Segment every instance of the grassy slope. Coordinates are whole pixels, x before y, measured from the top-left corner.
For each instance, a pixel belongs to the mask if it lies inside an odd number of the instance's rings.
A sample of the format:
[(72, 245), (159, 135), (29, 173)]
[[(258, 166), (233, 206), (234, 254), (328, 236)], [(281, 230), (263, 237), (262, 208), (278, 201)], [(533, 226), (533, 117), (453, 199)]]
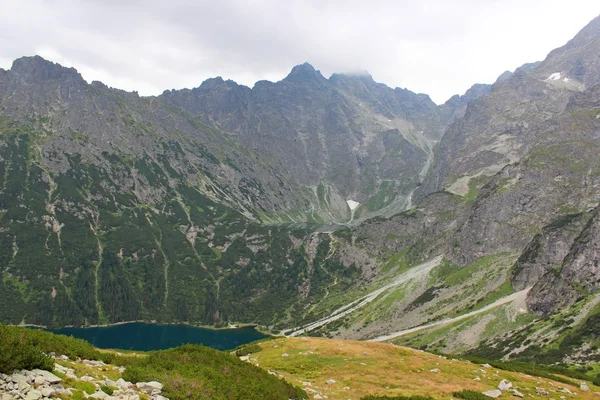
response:
[[(250, 360), (261, 367), (279, 374), (291, 383), (301, 385), (306, 382), (311, 384), (307, 387), (330, 399), (358, 399), (367, 395), (427, 395), (437, 398), (449, 398), (453, 392), (468, 389), (479, 391), (494, 389), (503, 378), (509, 380), (530, 398), (536, 398), (535, 387), (541, 387), (550, 391), (551, 397), (564, 395), (566, 399), (576, 398), (583, 399), (599, 399), (597, 394), (582, 392), (579, 388), (541, 378), (491, 368), (487, 369), (466, 361), (450, 360), (417, 350), (381, 343), (334, 340), (318, 338), (283, 338), (260, 343), (262, 350), (250, 356)], [(577, 395), (556, 392), (564, 387)], [(335, 384), (326, 384), (329, 379), (335, 380)], [(513, 397), (506, 392), (501, 398)], [(599, 392), (600, 388), (591, 386), (593, 391)], [(474, 381), (475, 376), (480, 376), (481, 381)], [(441, 372), (429, 372), (437, 368)], [(484, 375), (481, 370), (487, 371)]]
[[(256, 367), (243, 362), (232, 354), (197, 345), (186, 345), (173, 349), (144, 353), (99, 351), (85, 341), (40, 330), (33, 330), (20, 327), (0, 325), (0, 372), (10, 374), (15, 370), (41, 368), (51, 371), (55, 362), (72, 369), (79, 378), (87, 374), (99, 382), (107, 378), (115, 381), (121, 377), (133, 383), (156, 380), (164, 384), (163, 394), (172, 400), (198, 400), (208, 398), (219, 400), (239, 399), (254, 400), (302, 399), (307, 398), (306, 393)], [(74, 396), (62, 396), (64, 400), (81, 398), (84, 390), (91, 395), (95, 390), (94, 382), (84, 382), (55, 373), (63, 379), (64, 387), (74, 389)], [(110, 364), (93, 368), (72, 359), (83, 358), (95, 360), (102, 360)], [(60, 355), (68, 355), (72, 360), (66, 361), (54, 360), (44, 354), (53, 352)], [(127, 366), (122, 376), (118, 366)]]

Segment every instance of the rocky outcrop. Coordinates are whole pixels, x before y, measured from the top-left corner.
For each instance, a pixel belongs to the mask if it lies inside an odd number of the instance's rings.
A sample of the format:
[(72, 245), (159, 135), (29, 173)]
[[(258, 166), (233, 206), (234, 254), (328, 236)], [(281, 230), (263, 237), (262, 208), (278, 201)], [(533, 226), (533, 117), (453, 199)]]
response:
[(542, 314), (548, 314), (560, 308), (571, 304), (579, 298), (597, 292), (600, 287), (600, 208), (596, 208), (582, 233), (574, 242), (568, 254), (558, 268), (545, 274), (533, 288), (528, 297), (528, 303), (531, 309)]
[(559, 268), (570, 251), (576, 239), (581, 233), (590, 217), (587, 213), (562, 216), (549, 225), (543, 228), (541, 233), (537, 234), (530, 243), (526, 246), (513, 269), (512, 283), (515, 290), (521, 290), (534, 285), (547, 273)]
[(61, 384), (62, 379), (54, 375), (47, 371), (35, 369), (31, 371), (24, 370), (12, 373), (11, 375), (0, 374), (0, 398), (3, 400), (15, 400), (19, 399), (30, 400), (36, 400), (53, 397), (57, 397), (60, 395), (70, 395), (71, 391), (67, 389)]
[[(72, 397), (75, 392), (80, 391), (49, 371), (35, 369), (30, 371), (26, 370), (16, 371), (9, 375), (0, 374), (0, 400), (39, 400), (49, 398), (61, 398), (65, 396)], [(95, 386), (96, 391), (90, 394), (83, 392), (84, 398), (111, 400), (140, 400), (140, 398), (147, 398), (151, 400), (170, 400), (161, 395), (163, 386), (161, 383), (155, 381), (149, 382), (139, 382), (135, 385), (120, 378), (116, 381), (98, 376), (83, 375), (77, 376), (74, 369), (61, 364), (55, 364), (54, 370), (61, 374), (65, 374), (68, 381), (72, 380), (90, 383)], [(108, 366), (101, 361), (89, 360), (79, 360), (78, 362), (90, 367), (120, 369), (113, 366)], [(76, 364), (64, 355), (56, 359), (68, 365)], [(103, 390), (108, 390), (109, 394)]]

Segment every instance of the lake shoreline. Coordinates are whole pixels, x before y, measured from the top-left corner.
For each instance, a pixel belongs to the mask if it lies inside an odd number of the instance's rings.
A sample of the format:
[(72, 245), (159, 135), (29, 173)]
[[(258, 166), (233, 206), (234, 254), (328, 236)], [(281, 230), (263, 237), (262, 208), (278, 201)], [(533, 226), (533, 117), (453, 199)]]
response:
[(225, 327), (219, 327), (212, 325), (208, 325), (194, 324), (186, 322), (160, 322), (156, 320), (132, 320), (130, 321), (122, 321), (104, 324), (80, 325), (66, 325), (58, 327), (50, 327), (42, 325), (30, 324), (8, 324), (6, 325), (30, 328), (36, 328), (48, 330), (54, 330), (70, 328), (84, 329), (89, 328), (98, 328), (118, 326), (122, 325), (140, 323), (152, 325), (161, 325), (184, 326), (214, 330), (226, 330), (243, 328), (248, 327), (254, 327), (257, 331), (270, 336), (276, 336), (268, 330), (258, 329), (259, 325), (251, 323), (244, 323), (230, 324)]

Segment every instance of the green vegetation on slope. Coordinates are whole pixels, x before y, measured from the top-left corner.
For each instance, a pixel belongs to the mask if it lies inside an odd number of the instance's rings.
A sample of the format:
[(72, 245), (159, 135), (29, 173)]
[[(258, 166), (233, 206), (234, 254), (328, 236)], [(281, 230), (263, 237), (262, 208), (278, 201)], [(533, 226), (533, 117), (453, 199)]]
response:
[[(196, 399), (273, 399), (308, 399), (305, 392), (272, 375), (261, 369), (240, 360), (232, 354), (197, 345), (186, 345), (174, 349), (131, 355), (116, 355), (111, 352), (100, 352), (86, 341), (62, 335), (57, 335), (41, 330), (10, 326), (0, 325), (0, 373), (11, 373), (15, 370), (39, 368), (52, 371), (55, 361), (46, 354), (68, 355), (72, 360), (78, 358), (108, 362), (128, 366), (122, 378), (135, 382), (156, 380), (164, 384), (164, 395), (173, 400)], [(92, 394), (95, 390), (94, 384), (87, 382), (66, 380), (74, 389)], [(104, 386), (100, 389), (110, 395), (115, 388)]]
[(91, 359), (109, 361), (113, 358), (112, 354), (98, 352), (91, 344), (83, 340), (67, 336), (54, 334), (41, 330), (12, 326), (0, 325), (0, 372), (9, 373), (18, 369), (32, 369), (37, 368), (41, 369), (52, 370), (54, 362), (47, 354), (52, 352), (74, 358)]
[(305, 392), (281, 380), (254, 366), (239, 360), (235, 356), (202, 346), (192, 345), (185, 345), (174, 349), (151, 352), (148, 357), (139, 359), (133, 364), (128, 366), (124, 374), (124, 379), (134, 382), (156, 380), (164, 384), (163, 392), (165, 396), (173, 400), (196, 399), (204, 399), (208, 398), (218, 400), (241, 399), (256, 400), (303, 399), (308, 398)]

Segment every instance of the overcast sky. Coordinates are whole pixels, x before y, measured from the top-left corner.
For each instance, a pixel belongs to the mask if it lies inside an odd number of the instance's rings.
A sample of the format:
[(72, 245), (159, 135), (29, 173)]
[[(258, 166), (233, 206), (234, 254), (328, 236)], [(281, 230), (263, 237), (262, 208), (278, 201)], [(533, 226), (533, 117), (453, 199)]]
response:
[(307, 61), (328, 77), (333, 72), (369, 71), (376, 81), (429, 94), (438, 104), (456, 93), (463, 93), (474, 83), (492, 83), (504, 70), (512, 70), (524, 63), (543, 59), (549, 51), (564, 44), (600, 12), (600, 1), (596, 0), (330, 0), (225, 0), (213, 1), (191, 0), (0, 0), (0, 68), (9, 68), (16, 57), (37, 54), (64, 65), (75, 67), (87, 81), (99, 80), (110, 86), (128, 90), (135, 90), (144, 95), (158, 94), (166, 89), (195, 87), (209, 77), (220, 76), (251, 86), (259, 79), (275, 81), (284, 78), (293, 66)]

